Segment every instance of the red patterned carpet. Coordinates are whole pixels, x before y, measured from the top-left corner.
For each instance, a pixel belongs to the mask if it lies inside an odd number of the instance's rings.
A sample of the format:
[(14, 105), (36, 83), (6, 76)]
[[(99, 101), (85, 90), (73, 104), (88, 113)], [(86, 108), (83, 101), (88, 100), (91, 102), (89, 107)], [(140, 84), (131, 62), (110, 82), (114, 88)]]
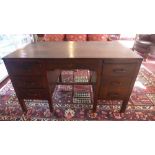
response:
[(66, 87), (58, 87), (55, 92), (53, 97), (54, 103), (54, 114), (51, 114), (48, 107), (48, 103), (45, 101), (33, 100), (26, 101), (27, 106), (28, 110), (27, 114), (23, 114), (15, 94), (14, 90), (10, 81), (0, 90), (0, 120), (50, 120), (54, 121), (59, 120), (155, 120), (155, 74), (150, 72), (143, 66), (142, 66), (133, 90), (132, 94), (130, 98), (129, 105), (124, 115), (120, 115), (119, 111), (122, 101), (98, 101), (97, 111), (95, 115), (92, 115), (91, 111), (92, 105), (88, 103), (70, 104), (72, 97), (71, 92), (67, 92), (63, 94), (61, 93), (60, 89), (66, 89)]

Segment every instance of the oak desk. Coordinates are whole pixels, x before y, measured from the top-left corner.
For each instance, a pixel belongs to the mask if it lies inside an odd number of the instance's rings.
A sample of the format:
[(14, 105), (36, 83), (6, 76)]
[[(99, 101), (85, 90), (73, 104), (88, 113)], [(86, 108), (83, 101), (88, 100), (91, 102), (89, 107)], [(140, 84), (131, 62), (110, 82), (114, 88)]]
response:
[[(93, 111), (95, 112), (97, 104), (97, 99), (114, 100), (120, 99), (124, 101), (122, 102), (121, 112), (125, 112), (126, 107), (136, 79), (142, 61), (142, 57), (138, 55), (131, 50), (123, 46), (119, 41), (103, 42), (90, 41), (88, 42), (66, 42), (43, 42), (30, 44), (25, 47), (14, 52), (10, 54), (3, 58), (5, 64), (20, 104), (23, 110), (23, 111), (27, 111), (24, 99), (44, 99), (49, 101), (49, 105), (51, 113), (53, 110), (52, 99), (52, 95), (56, 84), (58, 79), (62, 79), (60, 77), (61, 70), (66, 69), (66, 70), (79, 69), (87, 69), (91, 70), (95, 80), (90, 81), (86, 84), (92, 84), (94, 89), (94, 94)], [(82, 84), (84, 83), (73, 83), (76, 84)]]

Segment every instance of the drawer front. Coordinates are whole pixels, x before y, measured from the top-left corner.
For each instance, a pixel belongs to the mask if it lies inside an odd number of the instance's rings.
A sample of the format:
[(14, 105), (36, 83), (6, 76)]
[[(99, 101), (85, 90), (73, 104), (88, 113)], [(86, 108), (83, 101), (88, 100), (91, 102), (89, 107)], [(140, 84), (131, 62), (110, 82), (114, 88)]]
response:
[(106, 76), (134, 76), (136, 69), (137, 65), (135, 64), (103, 64), (103, 78), (106, 74)]
[(44, 63), (40, 61), (34, 60), (35, 61), (31, 60), (21, 60), (15, 61), (11, 60), (13, 61), (8, 61), (6, 62), (7, 68), (10, 74), (15, 75), (39, 75), (43, 74), (44, 68)]
[(84, 59), (76, 60), (78, 59), (72, 60), (68, 59), (65, 59), (61, 60), (55, 60), (47, 61), (47, 66), (46, 66), (48, 70), (51, 70), (56, 68), (59, 69), (91, 69), (93, 70), (97, 68), (102, 65), (102, 61), (90, 60), (85, 59), (83, 60)]
[(48, 86), (47, 82), (46, 81), (45, 77), (35, 76), (28, 76), (26, 77), (11, 77), (11, 81), (12, 81), (14, 86), (16, 87), (23, 88), (47, 88)]
[(132, 81), (132, 78), (124, 77), (108, 77), (110, 78), (106, 77), (102, 79), (102, 87), (110, 89), (119, 89), (124, 88), (129, 89), (130, 85)]
[(49, 97), (49, 93), (47, 89), (19, 89), (19, 88), (15, 91), (17, 91), (18, 97), (25, 99), (45, 99)]
[(128, 92), (128, 89), (124, 89), (120, 88), (122, 89), (119, 88), (115, 89), (117, 88), (112, 89), (106, 88), (102, 88), (101, 93), (100, 91), (101, 94), (100, 95), (102, 99), (112, 99), (110, 100), (115, 99), (123, 99), (127, 96)]

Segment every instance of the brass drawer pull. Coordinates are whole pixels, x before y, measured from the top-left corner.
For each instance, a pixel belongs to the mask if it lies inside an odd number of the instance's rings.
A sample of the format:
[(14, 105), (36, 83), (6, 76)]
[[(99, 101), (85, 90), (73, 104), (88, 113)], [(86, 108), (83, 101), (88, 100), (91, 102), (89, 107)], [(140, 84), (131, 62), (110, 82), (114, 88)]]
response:
[(113, 69), (113, 72), (118, 73), (126, 73), (128, 71), (124, 69)]

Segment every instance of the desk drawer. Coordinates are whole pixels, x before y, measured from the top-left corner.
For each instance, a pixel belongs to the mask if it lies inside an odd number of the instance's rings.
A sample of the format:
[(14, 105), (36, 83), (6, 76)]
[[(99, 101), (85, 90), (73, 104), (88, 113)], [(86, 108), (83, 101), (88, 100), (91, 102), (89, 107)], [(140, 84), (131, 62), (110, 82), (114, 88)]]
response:
[(16, 77), (11, 77), (11, 79), (15, 87), (24, 88), (46, 88), (48, 87), (47, 84), (45, 77), (35, 76), (20, 77), (16, 76), (18, 77), (14, 76)]
[(101, 94), (100, 95), (102, 99), (112, 99), (110, 100), (115, 99), (123, 99), (127, 96), (128, 92), (128, 89), (123, 88), (125, 89), (116, 88), (118, 89), (114, 88), (115, 89), (103, 88), (102, 88), (101, 93), (100, 91)]
[(103, 64), (103, 77), (106, 76), (133, 76), (135, 75), (136, 67), (137, 67), (136, 64)]
[(115, 89), (121, 88), (119, 89), (124, 88), (128, 89), (129, 88), (132, 81), (132, 78), (126, 77), (108, 77), (110, 78), (106, 77), (104, 78), (103, 76), (102, 83), (102, 87), (112, 89), (117, 88)]
[(55, 60), (47, 61), (47, 68), (48, 70), (59, 69), (91, 69), (93, 70), (97, 68), (101, 65), (102, 65), (102, 61), (91, 60), (87, 59), (65, 59), (61, 60)]
[(18, 89), (16, 90), (19, 97), (25, 99), (45, 99), (49, 97), (49, 93), (47, 89)]
[(10, 60), (12, 61), (6, 61), (6, 65), (8, 70), (10, 74), (15, 75), (39, 75), (43, 74), (44, 67), (44, 63), (40, 61), (34, 60), (21, 60), (23, 59), (16, 61)]

